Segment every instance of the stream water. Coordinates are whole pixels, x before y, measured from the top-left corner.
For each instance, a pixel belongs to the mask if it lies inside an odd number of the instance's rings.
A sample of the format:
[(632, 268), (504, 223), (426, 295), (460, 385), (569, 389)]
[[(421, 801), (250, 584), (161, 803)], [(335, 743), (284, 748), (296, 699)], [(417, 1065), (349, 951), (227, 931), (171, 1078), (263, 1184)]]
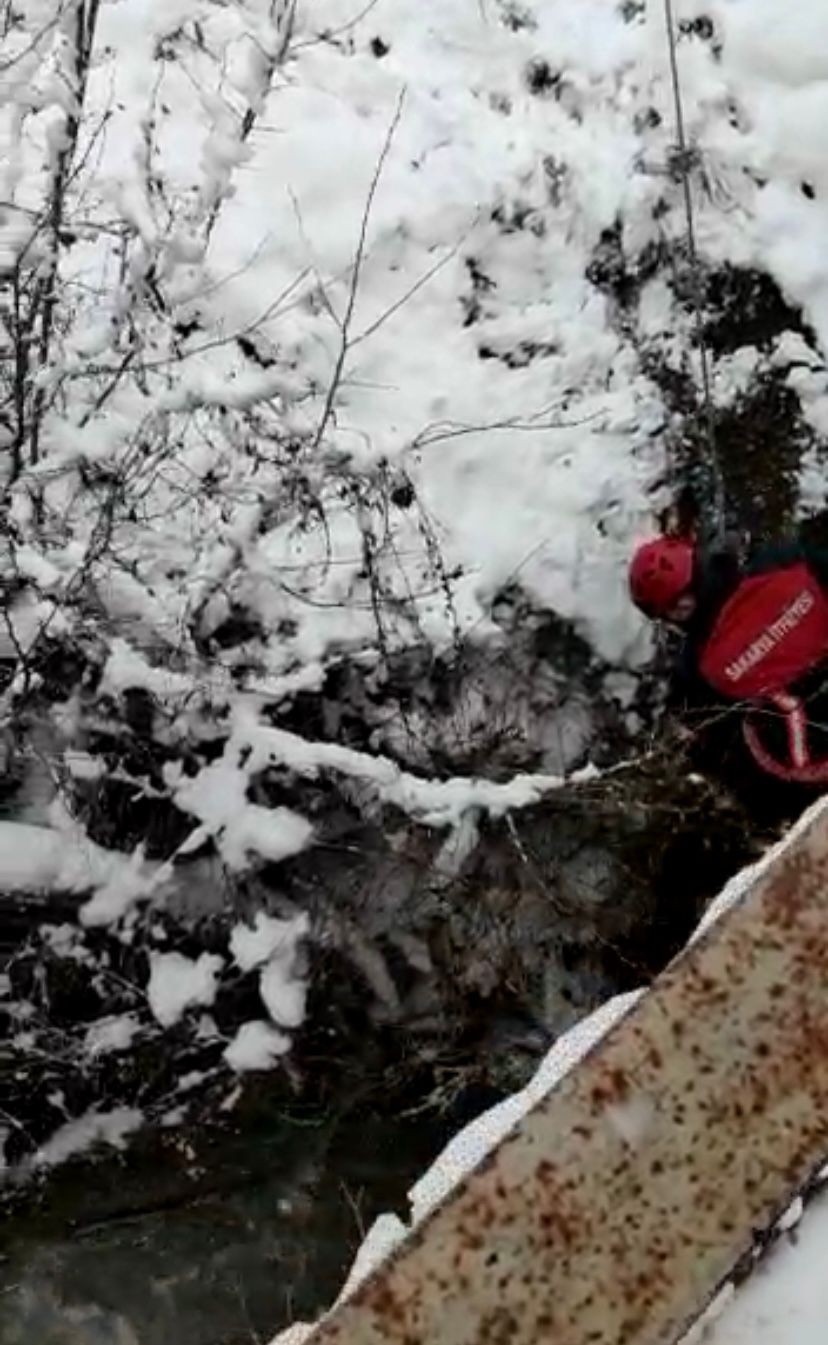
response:
[(267, 1105), (235, 1133), (194, 1149), (191, 1138), (175, 1137), (161, 1156), (155, 1142), (123, 1154), (56, 1173), (42, 1202), (7, 1219), (0, 1240), (0, 1343), (8, 1345), (255, 1345), (296, 1319), (312, 1318), (336, 1296), (364, 1231), (379, 1211), (405, 1208), (405, 1191), (459, 1124), (493, 1099), (482, 1094), (468, 1101), (465, 1115), (398, 1118), (362, 1107), (336, 1119), (322, 1115), (293, 1119), (268, 1113)]

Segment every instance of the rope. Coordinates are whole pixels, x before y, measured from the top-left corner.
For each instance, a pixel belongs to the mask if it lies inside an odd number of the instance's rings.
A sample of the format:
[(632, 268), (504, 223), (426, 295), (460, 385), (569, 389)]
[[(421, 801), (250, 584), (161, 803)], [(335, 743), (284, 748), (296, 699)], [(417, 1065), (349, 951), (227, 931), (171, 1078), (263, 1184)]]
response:
[(677, 39), (673, 0), (664, 0), (665, 17), (670, 57), (670, 63), (686, 222), (687, 246), (693, 284), (693, 300), (696, 342), (700, 353), (706, 432), (713, 499), (714, 528), (715, 540), (720, 543), (724, 535), (726, 503), (725, 487), (717, 450), (715, 410), (713, 403), (709, 353), (704, 332), (704, 301), (690, 173), (690, 154), (687, 137), (678, 60)]

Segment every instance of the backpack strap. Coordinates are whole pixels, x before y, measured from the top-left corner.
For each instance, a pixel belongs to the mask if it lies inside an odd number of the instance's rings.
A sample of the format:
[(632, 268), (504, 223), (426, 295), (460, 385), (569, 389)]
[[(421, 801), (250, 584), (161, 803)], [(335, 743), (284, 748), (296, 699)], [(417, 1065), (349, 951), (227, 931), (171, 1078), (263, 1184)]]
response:
[(828, 783), (828, 757), (816, 760), (812, 758), (809, 750), (807, 728), (808, 722), (804, 704), (800, 698), (786, 692), (781, 692), (767, 696), (767, 700), (775, 705), (785, 719), (787, 732), (789, 761), (781, 761), (770, 753), (764, 744), (754, 721), (749, 714), (745, 716), (742, 723), (743, 738), (753, 758), (763, 771), (783, 781), (813, 786)]
[(808, 767), (811, 763), (811, 757), (808, 745), (807, 716), (801, 699), (787, 692), (771, 693), (768, 698), (783, 715), (786, 725), (789, 753), (792, 764), (797, 768)]

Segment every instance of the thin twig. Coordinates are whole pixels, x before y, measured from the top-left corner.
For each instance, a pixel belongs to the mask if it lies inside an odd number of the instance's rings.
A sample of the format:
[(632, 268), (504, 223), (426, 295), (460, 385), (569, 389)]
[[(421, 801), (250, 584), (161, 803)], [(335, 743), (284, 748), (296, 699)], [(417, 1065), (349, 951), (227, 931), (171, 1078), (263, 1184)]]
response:
[(382, 176), (403, 113), (406, 91), (404, 87), (399, 94), (394, 114), (388, 129), (374, 172), (363, 211), (347, 304), (341, 327), (341, 338), (338, 354), (322, 414), (313, 442), (314, 448), (319, 448), (328, 426), (350, 348), (350, 330), (356, 304), (366, 250), (368, 230), (375, 199)]
[(58, 25), (62, 16), (64, 6), (61, 2), (56, 16), (51, 19), (37, 32), (28, 45), (15, 56), (5, 62), (0, 63), (0, 74), (4, 74), (35, 51), (46, 35)]
[(695, 333), (700, 356), (709, 462), (714, 496), (713, 501), (714, 525), (719, 540), (723, 534), (725, 525), (726, 497), (723, 473), (718, 455), (716, 422), (712, 390), (709, 353), (705, 334), (703, 293), (696, 230), (694, 206), (690, 177), (690, 161), (678, 63), (676, 27), (672, 0), (664, 0), (664, 4), (679, 151), (687, 234), (687, 245), (692, 277)]
[[(178, 365), (195, 356), (232, 344), (242, 337), (253, 333), (278, 312), (280, 304), (304, 282), (310, 273), (310, 268), (305, 268), (268, 306), (261, 315), (242, 328), (235, 330), (227, 336), (214, 339), (175, 355), (162, 357), (154, 360), (143, 360), (140, 365), (142, 371), (150, 372)], [(96, 365), (69, 375), (73, 378), (89, 377), (91, 375), (111, 375), (117, 370), (107, 365)]]
[(468, 233), (435, 263), (415, 282), (406, 290), (404, 294), (379, 317), (352, 340), (351, 345), (352, 349), (375, 334), (386, 322), (408, 303), (410, 299), (429, 283), (455, 256), (468, 238)]
[(475, 424), (455, 424), (451, 422), (436, 423), (422, 431), (412, 442), (410, 447), (415, 450), (471, 434), (505, 430), (521, 432), (575, 428), (591, 423), (606, 413), (604, 408), (574, 420), (542, 419), (551, 413), (551, 408), (547, 408), (527, 418), (516, 417)]
[(343, 1179), (340, 1182), (340, 1188), (353, 1215), (358, 1235), (361, 1242), (364, 1242), (367, 1231), (361, 1209), (359, 1208), (358, 1198), (354, 1197), (347, 1183)]
[(379, 4), (381, 0), (369, 0), (368, 4), (352, 18), (348, 20), (339, 27), (326, 31), (311, 39), (294, 44), (293, 50), (297, 51), (317, 45), (324, 41), (330, 41), (351, 31), (361, 23)]

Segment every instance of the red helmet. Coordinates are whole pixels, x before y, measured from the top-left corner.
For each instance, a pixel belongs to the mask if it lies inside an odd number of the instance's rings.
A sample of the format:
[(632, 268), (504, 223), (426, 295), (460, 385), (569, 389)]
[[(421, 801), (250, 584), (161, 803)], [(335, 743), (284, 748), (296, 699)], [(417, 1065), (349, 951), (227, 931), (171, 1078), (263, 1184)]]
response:
[(629, 587), (633, 602), (649, 617), (658, 618), (667, 614), (681, 596), (691, 588), (694, 569), (694, 547), (690, 540), (662, 536), (640, 546), (633, 557), (629, 572)]

